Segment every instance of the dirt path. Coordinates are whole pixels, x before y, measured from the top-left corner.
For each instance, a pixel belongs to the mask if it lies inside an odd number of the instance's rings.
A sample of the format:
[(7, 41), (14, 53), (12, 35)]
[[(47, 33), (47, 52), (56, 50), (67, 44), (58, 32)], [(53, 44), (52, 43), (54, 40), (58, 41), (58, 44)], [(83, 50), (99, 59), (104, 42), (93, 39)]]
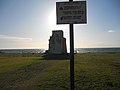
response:
[(38, 78), (40, 77), (41, 73), (43, 73), (45, 69), (49, 68), (53, 65), (55, 65), (53, 64), (59, 62), (57, 61), (52, 62), (54, 61), (41, 61), (43, 62), (34, 63), (30, 65), (28, 65), (19, 69), (18, 69), (14, 71), (12, 71), (8, 73), (1, 79), (0, 80), (0, 90), (22, 90), (30, 86), (30, 85), (34, 85), (33, 84), (37, 79)]

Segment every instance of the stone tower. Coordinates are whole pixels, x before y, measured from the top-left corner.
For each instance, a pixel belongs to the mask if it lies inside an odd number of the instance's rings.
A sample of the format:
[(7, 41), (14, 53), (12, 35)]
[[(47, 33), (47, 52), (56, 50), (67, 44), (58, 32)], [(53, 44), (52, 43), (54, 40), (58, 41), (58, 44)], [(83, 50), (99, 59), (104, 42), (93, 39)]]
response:
[(56, 31), (52, 31), (52, 36), (50, 36), (49, 43), (49, 48), (48, 53), (53, 54), (67, 54), (66, 44), (66, 40), (63, 36), (63, 31), (61, 30), (54, 30)]

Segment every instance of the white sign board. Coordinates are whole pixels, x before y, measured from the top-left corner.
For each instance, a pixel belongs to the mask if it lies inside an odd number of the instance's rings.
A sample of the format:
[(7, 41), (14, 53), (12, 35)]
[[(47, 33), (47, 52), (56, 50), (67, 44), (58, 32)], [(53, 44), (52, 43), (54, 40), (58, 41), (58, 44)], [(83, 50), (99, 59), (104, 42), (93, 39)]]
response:
[(56, 6), (57, 18), (57, 24), (83, 24), (87, 23), (87, 19), (86, 16), (87, 18), (86, 13), (86, 1), (75, 1), (71, 2), (56, 2)]

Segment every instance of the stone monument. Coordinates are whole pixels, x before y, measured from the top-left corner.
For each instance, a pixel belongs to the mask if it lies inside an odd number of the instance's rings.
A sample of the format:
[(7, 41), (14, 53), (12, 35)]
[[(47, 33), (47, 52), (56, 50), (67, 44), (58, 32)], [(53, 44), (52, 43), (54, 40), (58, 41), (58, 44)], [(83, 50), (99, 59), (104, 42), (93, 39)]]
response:
[(52, 54), (67, 54), (66, 41), (66, 40), (63, 36), (63, 31), (61, 30), (55, 30), (53, 31), (52, 32), (52, 36), (50, 36), (49, 43), (49, 50), (47, 50), (47, 53)]

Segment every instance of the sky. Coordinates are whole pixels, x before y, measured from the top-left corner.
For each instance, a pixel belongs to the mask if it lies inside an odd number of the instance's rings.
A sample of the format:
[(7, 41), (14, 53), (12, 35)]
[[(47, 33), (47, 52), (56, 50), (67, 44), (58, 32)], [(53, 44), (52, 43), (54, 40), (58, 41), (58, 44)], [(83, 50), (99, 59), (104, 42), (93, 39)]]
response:
[[(69, 25), (67, 24), (56, 25), (56, 2), (69, 1), (67, 0), (0, 0), (0, 49), (28, 49), (32, 48), (37, 49), (48, 49), (48, 47), (49, 39), (52, 34), (52, 30), (63, 30), (64, 34), (64, 36), (66, 39), (67, 44), (67, 48), (69, 48)], [(112, 47), (120, 47), (120, 0), (86, 0), (87, 2), (87, 24), (74, 24), (74, 44), (75, 48), (91, 48)], [(75, 0), (73, 1), (77, 1), (79, 0)]]

